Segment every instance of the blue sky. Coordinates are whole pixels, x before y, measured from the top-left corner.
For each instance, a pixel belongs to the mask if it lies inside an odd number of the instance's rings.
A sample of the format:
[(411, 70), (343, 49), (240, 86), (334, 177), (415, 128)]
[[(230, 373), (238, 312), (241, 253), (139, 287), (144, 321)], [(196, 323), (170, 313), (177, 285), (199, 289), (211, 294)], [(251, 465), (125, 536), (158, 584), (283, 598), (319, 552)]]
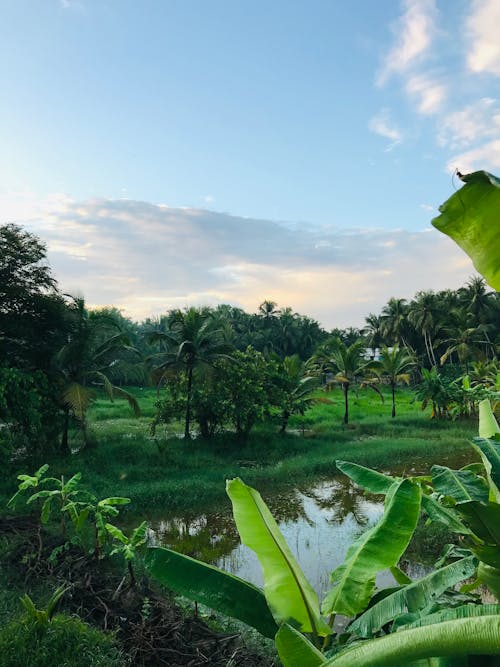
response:
[(38, 233), (48, 244), (50, 260), (63, 288), (82, 292), (92, 304), (114, 303), (137, 318), (175, 306), (228, 300), (252, 311), (266, 297), (319, 318), (327, 326), (358, 324), (393, 295), (409, 297), (418, 289), (457, 287), (473, 272), (467, 259), (448, 241), (427, 230), (437, 207), (459, 184), (452, 181), (452, 169), (500, 171), (500, 3), (496, 0), (314, 1), (202, 0), (43, 0), (0, 0), (0, 77), (3, 103), (0, 107), (0, 211), (5, 221), (18, 221)]

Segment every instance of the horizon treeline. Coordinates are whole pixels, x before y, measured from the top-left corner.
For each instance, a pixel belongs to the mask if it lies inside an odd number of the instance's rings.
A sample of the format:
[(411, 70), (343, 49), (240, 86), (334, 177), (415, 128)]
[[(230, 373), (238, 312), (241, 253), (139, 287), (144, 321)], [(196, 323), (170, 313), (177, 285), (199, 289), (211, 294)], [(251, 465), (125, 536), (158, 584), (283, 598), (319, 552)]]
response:
[[(210, 307), (173, 309), (160, 316), (136, 322), (113, 307), (88, 309), (83, 298), (62, 294), (46, 260), (46, 247), (39, 238), (16, 225), (0, 225), (0, 424), (10, 430), (10, 441), (28, 442), (31, 449), (43, 451), (62, 435), (61, 449), (68, 452), (68, 430), (76, 418), (85, 433), (85, 415), (93, 399), (93, 388), (99, 386), (111, 396), (126, 398), (137, 415), (140, 409), (136, 401), (123, 387), (154, 385), (162, 376), (161, 367), (183, 374), (187, 396), (191, 396), (190, 372), (199, 367), (212, 367), (216, 356), (220, 359), (241, 355), (255, 366), (256, 380), (263, 375), (259, 370), (260, 358), (276, 366), (271, 384), (276, 387), (287, 372), (300, 387), (302, 366), (286, 361), (296, 357), (302, 364), (337, 341), (347, 352), (352, 345), (361, 353), (364, 348), (396, 347), (411, 356), (414, 366), (413, 378), (418, 379), (426, 370), (434, 368), (454, 379), (468, 371), (472, 362), (485, 364), (496, 359), (500, 338), (500, 300), (498, 294), (489, 290), (483, 278), (474, 277), (457, 290), (419, 291), (412, 300), (391, 297), (378, 314), (367, 313), (364, 327), (324, 330), (316, 320), (269, 300), (262, 301), (255, 314), (227, 304)], [(226, 390), (231, 366), (226, 368), (220, 386)], [(234, 377), (235, 391), (239, 390), (246, 376)], [(0, 456), (4, 437), (7, 429), (0, 429)], [(209, 408), (213, 395), (205, 399)], [(187, 400), (188, 418), (191, 398)]]

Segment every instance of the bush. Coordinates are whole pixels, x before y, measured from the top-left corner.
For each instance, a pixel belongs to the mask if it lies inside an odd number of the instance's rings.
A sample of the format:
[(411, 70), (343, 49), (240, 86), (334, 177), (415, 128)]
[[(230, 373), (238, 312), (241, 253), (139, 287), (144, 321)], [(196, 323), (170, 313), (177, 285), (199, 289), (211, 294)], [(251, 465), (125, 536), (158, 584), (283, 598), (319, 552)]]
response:
[(58, 613), (44, 630), (26, 615), (15, 618), (0, 630), (0, 653), (2, 667), (122, 667), (127, 663), (116, 647), (113, 639), (102, 632), (92, 628), (78, 618)]

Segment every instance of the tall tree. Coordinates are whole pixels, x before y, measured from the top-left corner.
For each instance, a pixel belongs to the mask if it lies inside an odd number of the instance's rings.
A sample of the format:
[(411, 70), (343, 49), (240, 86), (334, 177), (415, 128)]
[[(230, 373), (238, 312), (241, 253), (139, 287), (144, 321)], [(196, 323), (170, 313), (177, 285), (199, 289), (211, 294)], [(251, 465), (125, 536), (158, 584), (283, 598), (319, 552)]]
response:
[(361, 338), (347, 347), (339, 338), (332, 338), (319, 347), (317, 351), (309, 361), (308, 365), (311, 371), (328, 376), (333, 374), (333, 381), (341, 386), (344, 397), (344, 414), (343, 421), (345, 425), (349, 422), (349, 392), (353, 384), (358, 381), (364, 376), (368, 363), (364, 357), (365, 343)]
[(140, 413), (139, 406), (135, 398), (128, 392), (112, 384), (109, 378), (109, 374), (122, 352), (131, 350), (127, 337), (119, 331), (117, 324), (108, 316), (101, 313), (88, 311), (83, 298), (73, 298), (71, 309), (71, 328), (66, 342), (56, 354), (54, 363), (60, 377), (61, 385), (61, 399), (64, 407), (65, 417), (61, 448), (63, 453), (69, 453), (68, 438), (69, 415), (71, 411), (81, 426), (85, 444), (89, 445), (86, 418), (88, 409), (95, 397), (93, 387), (101, 385), (112, 400), (115, 395), (128, 401), (137, 417)]
[(10, 366), (32, 370), (37, 369), (48, 371), (53, 353), (64, 339), (65, 303), (57, 289), (57, 285), (46, 259), (46, 249), (44, 244), (34, 235), (13, 224), (0, 226), (0, 359), (8, 360)]
[(185, 310), (175, 310), (170, 313), (170, 324), (167, 332), (160, 331), (153, 334), (150, 339), (166, 344), (166, 351), (154, 356), (152, 360), (155, 364), (155, 375), (161, 379), (166, 372), (170, 371), (185, 372), (187, 382), (187, 393), (184, 437), (190, 440), (191, 404), (195, 371), (212, 365), (219, 359), (228, 357), (233, 348), (227, 341), (224, 331), (210, 309), (192, 307)]
[(391, 415), (393, 419), (396, 415), (395, 389), (398, 382), (410, 383), (410, 373), (408, 372), (415, 364), (414, 358), (408, 354), (406, 350), (395, 347), (391, 349), (384, 345), (381, 350), (380, 359), (369, 366), (379, 377), (387, 379), (391, 389), (392, 405), (392, 410)]
[(420, 291), (416, 295), (410, 306), (408, 314), (408, 319), (410, 322), (422, 336), (430, 366), (437, 366), (437, 363), (434, 348), (434, 341), (438, 328), (438, 324), (440, 317), (439, 301), (433, 291)]

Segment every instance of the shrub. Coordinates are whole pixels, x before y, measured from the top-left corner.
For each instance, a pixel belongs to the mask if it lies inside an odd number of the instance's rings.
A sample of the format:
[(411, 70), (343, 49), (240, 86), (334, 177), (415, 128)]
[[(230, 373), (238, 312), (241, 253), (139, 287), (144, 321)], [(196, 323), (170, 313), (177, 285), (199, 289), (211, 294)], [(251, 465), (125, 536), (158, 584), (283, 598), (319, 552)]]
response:
[(92, 628), (76, 617), (60, 614), (55, 615), (44, 631), (25, 614), (14, 619), (0, 630), (0, 653), (2, 667), (93, 667), (122, 667), (128, 663), (120, 653), (111, 637), (96, 629)]

